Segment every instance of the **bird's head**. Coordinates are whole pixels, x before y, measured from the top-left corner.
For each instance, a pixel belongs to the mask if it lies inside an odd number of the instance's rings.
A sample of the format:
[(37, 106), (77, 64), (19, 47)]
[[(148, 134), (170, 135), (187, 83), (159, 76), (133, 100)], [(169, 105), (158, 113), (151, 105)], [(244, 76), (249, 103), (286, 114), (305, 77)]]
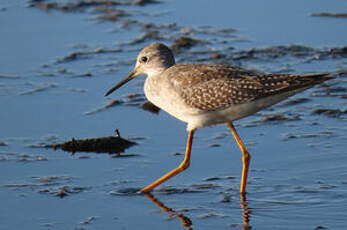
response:
[(140, 75), (145, 74), (149, 76), (154, 76), (159, 74), (175, 64), (175, 60), (172, 51), (165, 45), (161, 43), (152, 43), (141, 50), (137, 58), (135, 67), (130, 73), (104, 95), (107, 96), (131, 80), (135, 78)]

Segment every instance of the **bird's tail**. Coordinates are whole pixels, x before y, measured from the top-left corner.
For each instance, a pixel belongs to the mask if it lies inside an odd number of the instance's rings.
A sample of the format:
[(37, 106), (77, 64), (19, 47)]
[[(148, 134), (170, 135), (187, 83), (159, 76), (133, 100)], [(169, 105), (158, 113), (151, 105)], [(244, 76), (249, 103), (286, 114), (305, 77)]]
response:
[(307, 83), (307, 87), (308, 86), (312, 85), (311, 86), (322, 83), (328, 80), (335, 78), (331, 73), (319, 73), (315, 74), (308, 74), (300, 75), (297, 79), (301, 81), (302, 83), (305, 82)]

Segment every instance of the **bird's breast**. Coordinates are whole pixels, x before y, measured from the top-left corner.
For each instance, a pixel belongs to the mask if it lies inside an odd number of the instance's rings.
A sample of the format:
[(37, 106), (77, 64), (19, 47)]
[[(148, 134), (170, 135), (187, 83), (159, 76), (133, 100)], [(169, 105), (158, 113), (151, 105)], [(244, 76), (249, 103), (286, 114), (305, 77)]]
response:
[(183, 99), (167, 79), (162, 78), (158, 77), (147, 77), (144, 87), (145, 94), (148, 100), (155, 105), (168, 113), (173, 116), (185, 122), (189, 123), (191, 119), (193, 119), (199, 111), (187, 105)]

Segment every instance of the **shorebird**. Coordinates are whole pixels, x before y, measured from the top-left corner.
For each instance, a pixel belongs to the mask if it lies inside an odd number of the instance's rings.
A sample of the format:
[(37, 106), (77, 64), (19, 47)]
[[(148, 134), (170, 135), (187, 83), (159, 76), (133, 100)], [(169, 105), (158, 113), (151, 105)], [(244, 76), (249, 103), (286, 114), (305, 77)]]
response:
[(190, 63), (176, 64), (172, 51), (165, 45), (161, 43), (153, 43), (140, 50), (134, 69), (123, 79), (104, 95), (107, 96), (131, 80), (140, 75), (147, 75), (144, 87), (145, 95), (150, 102), (182, 121), (187, 123), (188, 138), (186, 148), (185, 157), (179, 166), (141, 190), (141, 192), (148, 192), (189, 167), (194, 132), (200, 128), (224, 123), (229, 127), (242, 153), (243, 166), (240, 187), (240, 193), (245, 195), (249, 167), (251, 156), (243, 143), (234, 126), (233, 121), (253, 114), (260, 110), (268, 107), (302, 91), (332, 78), (330, 74), (325, 73), (298, 75), (286, 74), (268, 74), (247, 70), (239, 67), (220, 64), (204, 63)]

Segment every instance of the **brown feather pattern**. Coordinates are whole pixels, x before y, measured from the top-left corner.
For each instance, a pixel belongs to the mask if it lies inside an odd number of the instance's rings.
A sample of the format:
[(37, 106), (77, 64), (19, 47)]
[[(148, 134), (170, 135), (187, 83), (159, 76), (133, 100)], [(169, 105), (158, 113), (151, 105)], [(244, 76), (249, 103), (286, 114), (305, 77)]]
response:
[(183, 99), (187, 105), (205, 111), (210, 111), (224, 109), (231, 106), (252, 101), (272, 95), (300, 89), (308, 88), (331, 78), (328, 74), (295, 75), (283, 74), (265, 74), (253, 71), (246, 70), (239, 67), (230, 66), (218, 64), (208, 64), (189, 63), (185, 64), (177, 64), (167, 69), (166, 73), (170, 82)]

